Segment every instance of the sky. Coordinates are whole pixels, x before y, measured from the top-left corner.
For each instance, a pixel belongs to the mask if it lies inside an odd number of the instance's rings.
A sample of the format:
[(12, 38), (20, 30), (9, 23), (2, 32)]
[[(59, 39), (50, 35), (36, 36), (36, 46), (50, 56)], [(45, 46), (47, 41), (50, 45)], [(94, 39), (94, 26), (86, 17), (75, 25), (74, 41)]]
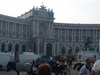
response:
[(92, 24), (100, 24), (100, 0), (0, 0), (0, 14), (1, 14), (14, 17), (20, 16), (22, 14), (28, 11), (34, 7), (32, 6), (38, 7), (36, 6), (40, 7), (40, 5), (42, 5), (43, 2), (44, 6), (46, 6), (47, 10), (48, 8), (53, 9), (54, 14), (54, 18), (55, 18), (54, 22), (65, 23), (77, 23)]

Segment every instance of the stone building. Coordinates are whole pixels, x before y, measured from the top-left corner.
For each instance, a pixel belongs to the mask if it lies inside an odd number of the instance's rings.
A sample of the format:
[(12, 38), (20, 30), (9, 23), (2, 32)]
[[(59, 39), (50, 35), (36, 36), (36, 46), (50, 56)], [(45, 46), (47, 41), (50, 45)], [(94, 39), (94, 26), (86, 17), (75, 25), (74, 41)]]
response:
[(78, 51), (83, 49), (84, 45), (84, 41), (85, 42), (87, 37), (91, 37), (92, 41), (93, 41), (92, 45), (96, 51), (99, 51), (99, 40), (100, 28), (100, 24), (82, 24), (64, 23), (55, 23), (54, 20), (54, 13), (52, 9), (45, 9), (47, 8), (43, 5), (39, 7), (41, 8), (35, 7), (34, 7), (29, 11), (25, 13), (20, 16), (16, 17), (12, 17), (0, 14), (0, 51), (3, 52), (14, 52), (16, 55), (22, 52), (29, 51), (31, 51), (37, 54), (43, 55), (47, 55), (51, 56), (56, 55), (66, 55), (70, 54), (71, 55), (75, 55)]

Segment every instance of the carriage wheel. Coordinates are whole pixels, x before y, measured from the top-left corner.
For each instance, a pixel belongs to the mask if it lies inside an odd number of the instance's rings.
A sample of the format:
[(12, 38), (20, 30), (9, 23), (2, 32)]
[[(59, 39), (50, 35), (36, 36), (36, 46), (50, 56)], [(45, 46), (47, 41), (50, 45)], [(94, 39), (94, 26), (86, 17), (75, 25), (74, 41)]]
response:
[(67, 68), (65, 68), (62, 73), (61, 75), (70, 75), (70, 70)]

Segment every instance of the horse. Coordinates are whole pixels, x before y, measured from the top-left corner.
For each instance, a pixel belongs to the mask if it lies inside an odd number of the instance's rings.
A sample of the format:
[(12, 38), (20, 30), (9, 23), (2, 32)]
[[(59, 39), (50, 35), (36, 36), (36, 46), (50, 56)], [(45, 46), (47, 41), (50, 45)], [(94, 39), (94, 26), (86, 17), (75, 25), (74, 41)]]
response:
[(19, 73), (23, 71), (27, 72), (27, 74), (25, 75), (36, 75), (36, 67), (34, 71), (34, 67), (31, 63), (27, 63), (17, 62), (10, 62), (12, 61), (8, 62), (7, 67), (7, 72), (11, 71), (12, 70), (16, 71), (17, 73), (17, 75), (21, 74)]

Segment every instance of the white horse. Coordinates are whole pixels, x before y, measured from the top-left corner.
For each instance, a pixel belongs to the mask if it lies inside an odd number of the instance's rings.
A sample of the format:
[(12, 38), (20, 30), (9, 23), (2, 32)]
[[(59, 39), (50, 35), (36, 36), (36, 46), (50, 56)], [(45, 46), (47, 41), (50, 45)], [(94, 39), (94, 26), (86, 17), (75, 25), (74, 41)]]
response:
[(36, 73), (36, 67), (34, 70), (34, 66), (30, 63), (22, 63), (18, 62), (20, 63), (16, 62), (18, 63), (14, 62), (9, 62), (7, 65), (7, 72), (13, 70), (14, 70), (18, 73), (16, 74), (19, 75), (19, 71), (20, 72), (24, 71), (28, 73), (26, 74), (29, 75), (27, 74), (32, 75), (34, 74), (35, 75)]

